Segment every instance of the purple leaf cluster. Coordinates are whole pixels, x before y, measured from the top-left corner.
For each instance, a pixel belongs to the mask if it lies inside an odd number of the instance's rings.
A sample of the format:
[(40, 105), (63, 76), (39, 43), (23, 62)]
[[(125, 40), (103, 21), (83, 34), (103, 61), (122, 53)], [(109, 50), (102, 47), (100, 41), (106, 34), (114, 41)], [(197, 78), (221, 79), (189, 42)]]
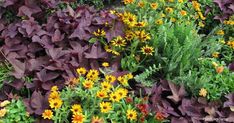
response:
[[(17, 89), (24, 87), (31, 90), (33, 94), (31, 98), (25, 100), (30, 113), (41, 114), (42, 106), (44, 98), (43, 96), (54, 84), (60, 87), (63, 87), (66, 80), (77, 76), (75, 69), (79, 67), (84, 67), (88, 69), (98, 69), (101, 63), (105, 61), (110, 62), (110, 54), (107, 54), (101, 45), (98, 40), (92, 44), (88, 43), (89, 39), (94, 37), (93, 32), (99, 29), (104, 29), (106, 32), (106, 38), (108, 42), (113, 38), (119, 35), (123, 35), (123, 26), (116, 16), (105, 10), (101, 11), (97, 11), (93, 8), (85, 6), (79, 6), (74, 10), (68, 5), (66, 9), (61, 10), (56, 8), (60, 1), (58, 0), (4, 0), (0, 5), (0, 32), (1, 50), (7, 60), (12, 65), (14, 69), (11, 73), (18, 81), (14, 82), (14, 85), (9, 85)], [(2, 16), (6, 10), (14, 10), (17, 17), (22, 18), (8, 24)], [(31, 83), (23, 81), (23, 78), (28, 76), (34, 79)], [(45, 13), (49, 10), (53, 11), (50, 15)], [(0, 95), (6, 94), (6, 92), (1, 91)], [(42, 18), (46, 19), (44, 22)]]
[(219, 9), (221, 10), (221, 14), (214, 17), (214, 19), (217, 19), (221, 21), (225, 21), (224, 20), (229, 18), (230, 15), (231, 17), (234, 13), (234, 0), (213, 0), (214, 4), (215, 2), (217, 6), (218, 4)]
[(224, 104), (220, 101), (214, 101), (210, 102), (205, 99), (206, 98), (199, 97), (198, 99), (192, 98), (188, 96), (183, 85), (180, 86), (165, 80), (161, 80), (160, 83), (155, 84), (151, 89), (149, 101), (149, 104), (153, 112), (161, 112), (164, 116), (170, 119), (171, 119), (171, 123), (193, 123), (214, 122), (230, 122), (234, 121), (234, 111), (233, 113), (234, 107), (233, 109), (234, 103), (234, 93), (227, 95)]

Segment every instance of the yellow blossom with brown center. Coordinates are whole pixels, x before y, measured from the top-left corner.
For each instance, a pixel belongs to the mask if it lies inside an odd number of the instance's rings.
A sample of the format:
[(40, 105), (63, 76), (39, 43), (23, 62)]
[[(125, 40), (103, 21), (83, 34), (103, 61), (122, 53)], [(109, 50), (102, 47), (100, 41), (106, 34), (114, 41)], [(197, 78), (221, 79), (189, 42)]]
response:
[(85, 120), (85, 116), (81, 113), (75, 113), (77, 114), (73, 114), (72, 117), (72, 123), (83, 123)]
[(52, 111), (47, 109), (48, 110), (44, 110), (44, 112), (42, 114), (43, 119), (50, 119), (48, 120), (52, 119), (53, 115), (53, 112)]
[(137, 120), (137, 112), (136, 111), (132, 109), (128, 109), (127, 112), (126, 116), (127, 114), (127, 119), (128, 119), (132, 121), (133, 120)]
[(72, 105), (72, 106), (71, 110), (73, 114), (82, 113), (82, 108), (80, 104), (76, 104)]
[(150, 5), (152, 9), (156, 10), (158, 7), (158, 3), (151, 3)]
[(146, 4), (142, 1), (138, 2), (138, 7), (139, 7), (143, 8), (145, 5)]
[(127, 43), (126, 42), (121, 36), (117, 36), (114, 40), (111, 41), (111, 44), (114, 46), (118, 47), (122, 47), (126, 46)]
[(143, 54), (148, 55), (153, 55), (154, 49), (154, 48), (147, 45), (143, 47), (142, 46), (141, 50)]
[(187, 15), (187, 12), (183, 10), (182, 11), (181, 9), (180, 14), (183, 16)]
[(127, 5), (125, 4), (130, 4), (134, 3), (135, 0), (123, 0), (124, 4)]
[(173, 12), (173, 8), (169, 7), (166, 7), (165, 11), (166, 9), (166, 12), (171, 13)]
[(98, 37), (103, 37), (107, 34), (106, 33), (103, 29), (98, 29), (97, 31), (93, 32), (94, 35)]
[(162, 25), (163, 24), (163, 20), (161, 19), (159, 19), (154, 22), (158, 25)]
[(99, 118), (98, 116), (93, 116), (91, 122), (92, 123), (104, 123), (104, 122), (103, 118)]
[(85, 80), (83, 83), (84, 88), (89, 89), (93, 88), (94, 82), (91, 80)]
[(219, 52), (215, 52), (213, 54), (212, 52), (212, 56), (215, 58), (218, 58), (220, 53)]

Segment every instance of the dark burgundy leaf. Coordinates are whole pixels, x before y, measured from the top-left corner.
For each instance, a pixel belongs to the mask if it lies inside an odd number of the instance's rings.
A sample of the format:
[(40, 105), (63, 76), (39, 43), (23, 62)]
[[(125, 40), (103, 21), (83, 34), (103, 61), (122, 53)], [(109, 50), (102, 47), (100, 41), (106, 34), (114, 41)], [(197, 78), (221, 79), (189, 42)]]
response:
[(91, 50), (89, 53), (85, 52), (87, 53), (83, 53), (85, 54), (85, 58), (91, 59), (95, 59), (104, 58), (108, 55), (107, 54), (106, 52), (102, 50), (100, 43), (96, 42), (96, 43), (92, 45)]

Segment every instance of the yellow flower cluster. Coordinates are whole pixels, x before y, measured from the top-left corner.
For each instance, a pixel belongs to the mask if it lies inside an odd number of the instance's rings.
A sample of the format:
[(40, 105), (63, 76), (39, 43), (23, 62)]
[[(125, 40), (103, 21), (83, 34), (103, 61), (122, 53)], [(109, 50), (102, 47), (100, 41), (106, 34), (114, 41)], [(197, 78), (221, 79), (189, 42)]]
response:
[(234, 25), (234, 21), (232, 20), (225, 20), (223, 23), (227, 25), (232, 25), (233, 26)]
[(50, 108), (54, 109), (52, 108), (56, 109), (60, 108), (62, 106), (63, 102), (60, 97), (60, 92), (59, 94), (58, 87), (57, 86), (53, 86), (51, 89), (51, 91), (48, 99), (50, 107)]
[(123, 76), (119, 76), (117, 79), (119, 82), (120, 83), (124, 86), (128, 86), (128, 80), (132, 79), (133, 77), (134, 76), (130, 73), (128, 74), (127, 74)]
[(199, 3), (196, 1), (192, 1), (193, 8), (197, 11), (198, 15), (201, 19), (201, 20), (205, 20), (206, 19), (203, 15), (200, 8), (201, 7), (200, 3)]
[(83, 123), (85, 120), (85, 115), (82, 114), (82, 108), (80, 104), (75, 104), (71, 106), (73, 107), (71, 109), (72, 113), (72, 123)]
[(234, 49), (234, 40), (229, 40), (231, 41), (227, 41), (227, 45), (233, 49)]

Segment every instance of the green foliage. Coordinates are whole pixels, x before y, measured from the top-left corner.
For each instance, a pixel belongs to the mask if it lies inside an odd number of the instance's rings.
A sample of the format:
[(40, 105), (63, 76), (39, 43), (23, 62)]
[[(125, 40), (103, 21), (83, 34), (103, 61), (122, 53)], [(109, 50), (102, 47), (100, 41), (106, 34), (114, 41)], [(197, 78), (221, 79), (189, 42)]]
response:
[(10, 77), (9, 72), (11, 71), (12, 67), (7, 63), (0, 63), (0, 89), (1, 89), (3, 85), (3, 81), (5, 81), (5, 80), (9, 82), (11, 82), (12, 78)]
[(134, 78), (137, 82), (141, 82), (143, 85), (148, 86), (152, 86), (154, 83), (154, 79), (153, 81), (152, 75), (154, 74), (161, 69), (161, 65), (159, 63), (159, 66), (156, 66), (154, 63), (153, 65), (145, 69), (143, 73), (140, 74), (135, 76)]
[(179, 24), (171, 25), (167, 24), (162, 26), (158, 28), (158, 32), (153, 33), (159, 35), (154, 37), (153, 42), (154, 42), (153, 47), (157, 47), (155, 53), (154, 57), (156, 62), (162, 65), (162, 69), (164, 74), (165, 74), (168, 79), (172, 79), (176, 76), (180, 76), (181, 74), (185, 73), (192, 68), (198, 63), (198, 59), (201, 55), (201, 39), (198, 34), (197, 34), (193, 25)]
[(25, 107), (23, 102), (22, 101), (22, 100), (12, 100), (10, 104), (5, 107), (7, 110), (7, 111), (6, 115), (2, 118), (0, 118), (0, 122), (2, 121), (4, 123), (33, 123), (34, 121), (34, 119), (28, 115), (26, 111), (26, 107)]
[[(216, 72), (216, 68), (219, 66), (225, 66), (225, 63), (223, 62), (220, 63), (214, 59), (208, 58), (202, 58), (204, 59), (200, 59), (199, 65), (199, 69), (193, 69), (187, 74), (182, 75), (173, 80), (176, 81), (177, 81), (186, 85), (188, 91), (195, 96), (198, 96), (199, 92), (199, 91), (201, 88), (205, 88), (206, 89), (208, 93), (206, 98), (212, 100), (216, 100), (220, 99), (223, 95), (225, 95), (234, 91), (234, 77), (233, 73), (229, 71), (227, 67), (224, 67), (224, 68), (223, 72), (219, 73)], [(219, 65), (215, 67), (214, 64), (215, 64)]]

